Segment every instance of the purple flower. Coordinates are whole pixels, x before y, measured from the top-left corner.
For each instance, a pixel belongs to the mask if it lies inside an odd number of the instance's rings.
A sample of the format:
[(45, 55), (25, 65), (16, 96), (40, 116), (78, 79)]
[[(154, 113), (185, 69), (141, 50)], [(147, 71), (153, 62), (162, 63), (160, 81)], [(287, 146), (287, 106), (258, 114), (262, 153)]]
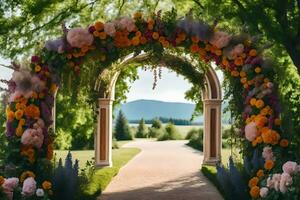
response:
[(92, 33), (96, 31), (96, 30), (94, 26), (90, 26), (88, 30), (91, 34)]
[(35, 55), (31, 57), (31, 62), (34, 63), (38, 63), (40, 59), (38, 56)]
[(15, 132), (15, 128), (13, 127), (13, 123), (8, 121), (6, 123), (6, 136), (9, 138), (13, 137)]

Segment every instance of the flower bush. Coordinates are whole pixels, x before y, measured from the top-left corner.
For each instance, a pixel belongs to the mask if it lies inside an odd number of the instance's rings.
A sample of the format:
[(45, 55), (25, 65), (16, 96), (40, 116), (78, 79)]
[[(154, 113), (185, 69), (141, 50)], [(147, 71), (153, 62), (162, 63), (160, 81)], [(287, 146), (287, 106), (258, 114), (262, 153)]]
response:
[[(50, 199), (54, 198), (51, 186), (52, 173), (53, 142), (55, 138), (52, 129), (52, 109), (54, 105), (55, 94), (63, 79), (71, 74), (79, 75), (84, 68), (84, 61), (93, 60), (98, 63), (99, 71), (110, 68), (111, 64), (133, 52), (137, 55), (143, 50), (161, 56), (163, 51), (187, 53), (193, 58), (205, 63), (215, 62), (232, 83), (238, 83), (236, 89), (241, 97), (243, 108), (239, 114), (243, 120), (240, 126), (241, 134), (244, 139), (243, 148), (246, 160), (255, 157), (264, 159), (261, 166), (259, 161), (252, 163), (256, 166), (248, 170), (250, 176), (248, 184), (249, 188), (247, 195), (254, 199), (262, 198), (271, 199), (286, 194), (295, 193), (294, 176), (297, 176), (298, 165), (292, 162), (285, 163), (285, 157), (289, 147), (289, 142), (281, 131), (280, 109), (273, 68), (263, 56), (254, 40), (249, 36), (235, 36), (208, 25), (199, 20), (193, 19), (189, 16), (179, 20), (174, 10), (163, 15), (159, 13), (145, 18), (139, 12), (132, 17), (124, 17), (106, 23), (98, 21), (87, 28), (76, 28), (66, 29), (62, 37), (52, 41), (47, 41), (44, 48), (31, 58), (30, 64), (16, 67), (13, 77), (9, 82), (9, 100), (6, 110), (7, 121), (6, 130), (10, 151), (6, 161), (7, 165), (12, 167), (12, 173), (6, 173), (0, 180), (1, 192), (9, 199), (23, 198), (30, 199)], [(243, 180), (232, 163), (230, 171), (233, 177), (231, 181), (239, 191), (238, 195), (243, 196), (244, 187), (238, 184)], [(24, 178), (24, 173), (29, 171), (35, 174)], [(22, 181), (18, 182), (21, 175)], [(15, 178), (10, 178), (12, 174)]]

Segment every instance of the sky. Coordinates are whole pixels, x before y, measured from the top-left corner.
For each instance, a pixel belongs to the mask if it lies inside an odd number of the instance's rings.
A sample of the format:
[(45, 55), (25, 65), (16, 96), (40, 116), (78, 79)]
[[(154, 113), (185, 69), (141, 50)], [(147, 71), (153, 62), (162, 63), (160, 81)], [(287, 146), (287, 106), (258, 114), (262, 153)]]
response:
[[(185, 93), (192, 85), (180, 75), (178, 75), (174, 72), (166, 68), (162, 68), (162, 75), (161, 79), (158, 79), (157, 85), (155, 89), (152, 89), (154, 80), (153, 76), (153, 72), (149, 70), (145, 71), (140, 68), (138, 70), (140, 78), (134, 82), (130, 84), (130, 90), (127, 96), (127, 102), (128, 102), (140, 99), (147, 99), (164, 101), (171, 102), (177, 102), (192, 103), (184, 98)], [(8, 80), (11, 78), (12, 70), (5, 68), (0, 66), (0, 79), (4, 79)], [(217, 74), (221, 82), (223, 79), (222, 73), (218, 69)], [(10, 64), (5, 61), (0, 59), (0, 64)], [(4, 87), (5, 85), (0, 82), (0, 86)]]

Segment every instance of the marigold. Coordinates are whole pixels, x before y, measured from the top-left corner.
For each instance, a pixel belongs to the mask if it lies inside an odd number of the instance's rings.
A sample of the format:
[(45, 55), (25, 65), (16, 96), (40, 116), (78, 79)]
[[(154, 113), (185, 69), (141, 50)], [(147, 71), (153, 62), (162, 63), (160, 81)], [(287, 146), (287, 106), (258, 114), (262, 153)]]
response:
[(240, 73), (240, 77), (246, 77), (246, 72), (245, 71), (241, 71)]
[(243, 62), (243, 58), (239, 57), (234, 60), (234, 64), (237, 66), (242, 66), (244, 61)]
[(251, 106), (254, 106), (256, 103), (256, 99), (255, 98), (251, 98), (250, 103)]
[(24, 131), (23, 130), (22, 126), (18, 125), (18, 127), (16, 129), (16, 136), (21, 137)]
[(263, 142), (263, 140), (261, 136), (258, 136), (256, 139), (257, 143), (259, 144)]
[(24, 111), (25, 111), (25, 116), (33, 118), (37, 118), (40, 117), (40, 111), (38, 107), (32, 104), (30, 104), (30, 105), (26, 107)]
[(0, 186), (2, 186), (4, 184), (5, 180), (6, 179), (2, 176), (0, 176)]
[(251, 197), (257, 199), (255, 198), (259, 198), (260, 194), (260, 188), (257, 186), (255, 186), (251, 188), (250, 193)]
[(248, 78), (244, 77), (240, 79), (240, 82), (243, 84), (247, 83), (247, 79)]
[(281, 124), (281, 120), (278, 118), (277, 117), (274, 121), (274, 124), (278, 126), (282, 125)]
[(274, 161), (270, 160), (266, 160), (264, 166), (265, 169), (270, 170), (274, 167)]
[(259, 179), (260, 178), (264, 176), (264, 171), (261, 169), (257, 171), (256, 175)]
[(152, 37), (153, 39), (157, 40), (159, 37), (159, 33), (157, 32), (153, 32)]
[(138, 30), (135, 34), (135, 36), (140, 37), (142, 36), (142, 33), (139, 31)]
[(200, 38), (196, 36), (193, 36), (191, 39), (193, 43), (198, 43), (200, 40)]
[(264, 126), (268, 121), (268, 118), (262, 115), (257, 115), (254, 120), (255, 120), (256, 126), (260, 128)]
[(99, 33), (99, 38), (103, 40), (105, 40), (107, 37), (107, 35), (104, 31)]
[(282, 139), (280, 142), (280, 146), (285, 148), (286, 147), (289, 145), (289, 141), (286, 139)]
[(254, 177), (250, 179), (248, 183), (248, 186), (251, 188), (255, 186), (257, 186), (258, 182), (259, 182), (259, 178), (258, 177)]
[(35, 72), (40, 72), (42, 68), (41, 67), (40, 65), (36, 65), (35, 68)]
[(255, 70), (256, 73), (261, 73), (262, 69), (260, 67), (256, 67)]
[(139, 45), (140, 41), (140, 38), (136, 36), (132, 38), (131, 41), (132, 45), (135, 46)]
[(25, 179), (29, 177), (35, 178), (35, 174), (33, 172), (29, 171), (26, 171), (22, 173), (20, 177), (20, 181), (21, 183), (24, 182)]
[(249, 52), (249, 54), (251, 57), (255, 57), (257, 55), (257, 51), (255, 49), (251, 49)]
[(23, 117), (24, 111), (19, 109), (19, 111), (18, 109), (15, 113), (15, 117), (18, 121), (19, 120)]
[(199, 46), (196, 44), (192, 44), (190, 47), (190, 51), (193, 53), (197, 53), (199, 50)]
[(13, 121), (15, 117), (15, 113), (12, 111), (10, 111), (6, 113), (8, 121)]
[(98, 21), (99, 22), (96, 22), (94, 26), (97, 32), (98, 31), (102, 31), (104, 28), (104, 24), (102, 22)]
[(147, 39), (146, 38), (142, 36), (140, 39), (140, 43), (142, 44), (146, 44), (147, 43)]
[(255, 104), (255, 106), (259, 109), (263, 107), (265, 106), (263, 105), (265, 105), (263, 100), (259, 99), (258, 99)]
[(53, 187), (52, 186), (51, 182), (47, 181), (44, 181), (42, 184), (43, 189), (48, 190), (49, 190)]
[(231, 72), (231, 76), (236, 77), (240, 76), (239, 75), (239, 72), (235, 70)]

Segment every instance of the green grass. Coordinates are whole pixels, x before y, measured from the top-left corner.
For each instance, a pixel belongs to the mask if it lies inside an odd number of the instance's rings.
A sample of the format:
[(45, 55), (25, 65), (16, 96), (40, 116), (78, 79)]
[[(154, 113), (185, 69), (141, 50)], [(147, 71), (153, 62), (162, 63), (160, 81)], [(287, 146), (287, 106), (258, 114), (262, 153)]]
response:
[[(85, 192), (86, 196), (86, 200), (93, 199), (94, 199), (102, 193), (102, 192), (107, 186), (109, 184), (113, 177), (117, 175), (121, 167), (122, 167), (135, 156), (140, 152), (140, 149), (134, 148), (122, 148), (118, 149), (115, 149), (112, 151), (113, 167), (105, 167), (100, 169), (96, 169), (94, 174), (89, 183)], [(74, 159), (78, 159), (80, 162), (79, 164), (81, 169), (84, 168), (86, 161), (91, 160), (94, 156), (94, 151), (71, 151), (72, 155)], [(57, 153), (57, 158), (65, 158), (68, 152), (69, 151), (55, 151), (56, 155)], [(124, 145), (126, 141), (125, 141), (120, 144), (120, 146)]]

